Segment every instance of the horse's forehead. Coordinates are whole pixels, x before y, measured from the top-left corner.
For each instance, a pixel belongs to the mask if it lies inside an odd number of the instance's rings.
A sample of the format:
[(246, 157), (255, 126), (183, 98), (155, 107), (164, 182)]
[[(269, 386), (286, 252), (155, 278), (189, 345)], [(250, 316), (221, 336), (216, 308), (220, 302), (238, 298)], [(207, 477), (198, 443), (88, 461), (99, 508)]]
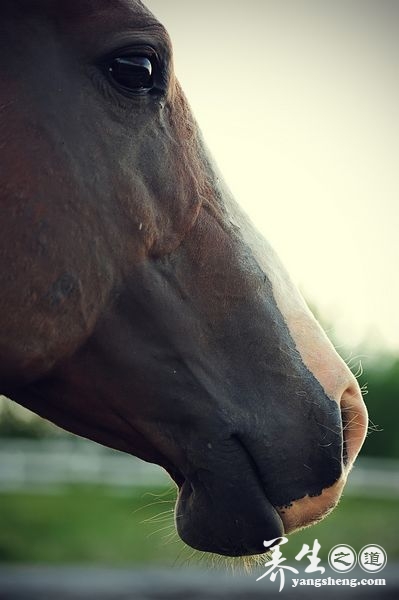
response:
[[(21, 46), (34, 44), (40, 49), (40, 37), (53, 38), (54, 33), (69, 46), (79, 47), (82, 54), (90, 56), (103, 53), (108, 44), (112, 49), (116, 43), (129, 43), (135, 34), (142, 34), (159, 48), (171, 55), (172, 53), (170, 39), (165, 29), (148, 9), (138, 0), (69, 0), (65, 2), (61, 0), (0, 0), (0, 43), (8, 52), (17, 41)], [(49, 29), (53, 32), (51, 36), (47, 36)]]
[(65, 3), (53, 2), (48, 6), (50, 0), (47, 0), (47, 9), (55, 15), (59, 19), (74, 20), (81, 24), (95, 20), (101, 22), (105, 21), (113, 23), (116, 22), (122, 23), (125, 19), (129, 22), (134, 20), (140, 24), (145, 24), (149, 22), (156, 22), (156, 20), (150, 11), (138, 0), (69, 0)]
[(135, 22), (139, 27), (153, 23), (157, 23), (156, 19), (140, 0), (69, 0), (65, 2), (61, 0), (3, 0), (0, 4), (0, 15), (13, 13), (19, 16), (33, 16), (54, 19), (69, 25), (79, 25), (84, 26), (89, 23), (97, 22), (98, 24), (107, 23), (111, 25), (127, 22)]

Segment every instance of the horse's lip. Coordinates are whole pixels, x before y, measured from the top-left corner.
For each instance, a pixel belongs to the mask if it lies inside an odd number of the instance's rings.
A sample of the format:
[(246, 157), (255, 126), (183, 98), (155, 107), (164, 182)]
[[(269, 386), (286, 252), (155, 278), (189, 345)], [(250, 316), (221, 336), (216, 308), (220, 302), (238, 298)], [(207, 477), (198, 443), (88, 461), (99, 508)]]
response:
[(219, 478), (214, 473), (208, 475), (208, 482), (195, 485), (188, 479), (181, 485), (176, 505), (175, 516), (177, 530), (182, 540), (195, 549), (227, 556), (242, 556), (265, 553), (266, 549), (263, 541), (279, 538), (284, 534), (284, 528), (282, 520), (277, 510), (271, 504), (266, 497), (263, 490), (258, 486), (249, 491), (239, 485), (231, 486), (223, 482), (219, 482)]
[(241, 556), (265, 553), (266, 549), (263, 542), (279, 537), (284, 534), (284, 525), (278, 512), (268, 499), (253, 460), (243, 446), (237, 443), (233, 436), (232, 441), (237, 451), (235, 458), (227, 466), (214, 463), (205, 468), (193, 468), (184, 473), (177, 467), (169, 465), (165, 467), (179, 489), (175, 512), (175, 520), (177, 531), (184, 542), (196, 549), (228, 556)]

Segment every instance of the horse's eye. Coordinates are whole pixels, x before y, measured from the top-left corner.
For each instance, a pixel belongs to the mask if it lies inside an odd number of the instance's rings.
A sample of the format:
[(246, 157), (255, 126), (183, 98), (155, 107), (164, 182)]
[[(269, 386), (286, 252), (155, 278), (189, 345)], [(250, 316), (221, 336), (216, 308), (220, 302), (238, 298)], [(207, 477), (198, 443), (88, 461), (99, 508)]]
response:
[(126, 91), (137, 93), (150, 90), (154, 86), (153, 75), (153, 67), (151, 62), (147, 57), (131, 55), (133, 56), (127, 56), (115, 58), (107, 65), (109, 75), (114, 82)]

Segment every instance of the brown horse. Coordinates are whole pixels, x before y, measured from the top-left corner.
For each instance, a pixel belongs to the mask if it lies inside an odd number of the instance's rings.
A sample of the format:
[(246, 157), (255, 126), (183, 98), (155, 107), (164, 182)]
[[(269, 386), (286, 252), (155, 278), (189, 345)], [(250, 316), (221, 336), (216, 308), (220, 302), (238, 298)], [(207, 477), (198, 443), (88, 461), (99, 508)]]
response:
[(264, 552), (263, 540), (274, 538), (321, 519), (337, 502), (365, 434), (367, 418), (358, 385), (310, 313), (274, 253), (238, 208), (212, 163), (173, 70), (171, 43), (165, 29), (138, 0), (2, 0), (0, 5), (1, 89), (0, 103), (1, 227), (0, 274), (0, 392), (70, 431), (163, 466), (179, 486), (175, 525), (184, 541), (196, 548), (233, 556)]

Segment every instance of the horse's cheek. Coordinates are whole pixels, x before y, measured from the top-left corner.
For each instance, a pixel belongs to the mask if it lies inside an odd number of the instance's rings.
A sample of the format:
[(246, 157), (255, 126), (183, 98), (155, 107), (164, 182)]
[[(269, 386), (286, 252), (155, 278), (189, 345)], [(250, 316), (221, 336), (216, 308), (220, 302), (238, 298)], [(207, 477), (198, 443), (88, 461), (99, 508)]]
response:
[(147, 202), (151, 203), (153, 218), (153, 226), (156, 233), (149, 254), (153, 257), (159, 257), (172, 252), (181, 244), (196, 221), (200, 210), (203, 198), (202, 182), (189, 163), (188, 149), (182, 144), (175, 143), (175, 152), (170, 153), (170, 136), (175, 136), (176, 132), (168, 125), (164, 125), (160, 132), (154, 134), (156, 152), (154, 149), (154, 143), (145, 155), (151, 155), (153, 168), (146, 179)]

